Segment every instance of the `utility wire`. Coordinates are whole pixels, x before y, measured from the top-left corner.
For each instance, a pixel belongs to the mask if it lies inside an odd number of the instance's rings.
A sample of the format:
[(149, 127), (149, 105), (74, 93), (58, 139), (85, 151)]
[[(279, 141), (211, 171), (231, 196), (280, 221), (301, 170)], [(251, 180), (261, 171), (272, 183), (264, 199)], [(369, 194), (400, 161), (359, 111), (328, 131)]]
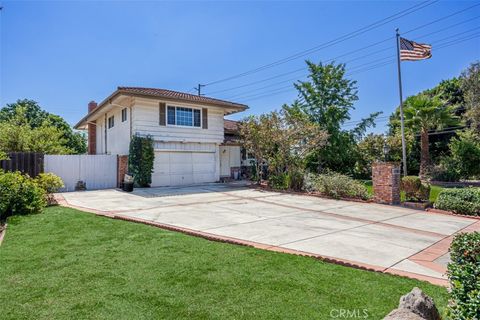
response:
[[(383, 58), (379, 59), (353, 67), (353, 71), (351, 68), (348, 73), (346, 73), (347, 76), (355, 74), (385, 66), (391, 64), (395, 62), (395, 55), (391, 55)], [(463, 38), (456, 39), (443, 43), (445, 40), (461, 35), (466, 34), (470, 32), (475, 30), (480, 29), (480, 26), (475, 28), (471, 29), (434, 41), (433, 43), (438, 45), (434, 47), (434, 51), (443, 48), (478, 37), (479, 33), (475, 33)], [(259, 97), (260, 95), (272, 93), (279, 93), (286, 92), (286, 90), (280, 92), (276, 92), (279, 90), (289, 88), (294, 89), (294, 87), (290, 85), (272, 89), (272, 90), (265, 92), (252, 95), (249, 94), (250, 92), (255, 91), (274, 86), (274, 85), (295, 80), (289, 79), (280, 82), (252, 90), (251, 89), (248, 93), (238, 94), (228, 98), (239, 98), (247, 99)], [(380, 61), (388, 59), (388, 61), (380, 62)], [(308, 75), (304, 75), (305, 78)], [(362, 56), (362, 58), (366, 56)]]
[[(257, 96), (253, 97), (247, 97), (243, 98), (243, 102), (261, 99), (262, 98), (292, 91), (294, 88), (290, 86), (288, 90), (275, 91), (267, 93), (265, 93), (262, 95)], [(459, 40), (450, 42), (452, 43), (438, 47), (433, 51), (439, 51), (437, 50), (441, 49), (454, 45), (479, 37), (478, 35), (462, 39), (458, 41)], [(387, 62), (385, 63), (375, 67), (369, 68), (365, 70), (359, 70), (356, 72), (352, 72), (352, 74), (359, 73), (367, 71), (385, 66), (393, 63), (395, 62)], [(277, 90), (281, 89), (277, 88)]]
[(439, 1), (440, 0), (434, 0), (432, 1), (428, 0), (408, 8), (382, 19), (356, 30), (339, 37), (316, 46), (276, 61), (250, 70), (242, 73), (207, 83), (204, 85), (208, 86), (231, 80), (258, 72), (271, 67), (279, 65), (304, 56), (342, 42), (358, 36), (372, 30), (391, 22), (399, 19), (405, 16), (429, 6)]
[[(275, 79), (287, 75), (300, 72), (301, 71), (305, 71), (305, 67), (297, 69), (274, 76), (252, 82), (243, 85), (210, 92), (209, 95), (219, 93), (225, 92), (254, 85), (260, 83)], [(463, 9), (421, 25), (406, 31), (402, 33), (404, 35), (424, 28), (464, 12), (473, 8), (480, 5), (480, 3), (478, 3)], [(351, 54), (368, 49), (391, 40), (395, 38), (395, 36), (392, 36), (379, 41), (375, 42), (363, 47), (348, 52), (330, 59), (324, 61), (325, 63), (330, 62)], [(471, 21), (479, 18), (480, 16), (477, 16), (472, 18), (453, 24), (439, 30), (416, 37), (416, 39), (420, 39), (425, 37), (454, 27)], [(389, 46), (388, 48), (382, 49), (379, 51), (383, 51), (390, 48)]]

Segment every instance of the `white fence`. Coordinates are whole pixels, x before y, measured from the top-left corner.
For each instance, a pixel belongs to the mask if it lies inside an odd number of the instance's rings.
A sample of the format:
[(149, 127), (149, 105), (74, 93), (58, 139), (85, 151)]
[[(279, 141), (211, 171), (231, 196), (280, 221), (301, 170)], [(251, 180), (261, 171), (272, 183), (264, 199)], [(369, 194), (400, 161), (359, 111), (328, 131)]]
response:
[(74, 191), (78, 181), (85, 182), (87, 190), (115, 188), (117, 181), (117, 155), (45, 155), (44, 160), (44, 171), (53, 173), (62, 178), (64, 182), (65, 186), (61, 191)]

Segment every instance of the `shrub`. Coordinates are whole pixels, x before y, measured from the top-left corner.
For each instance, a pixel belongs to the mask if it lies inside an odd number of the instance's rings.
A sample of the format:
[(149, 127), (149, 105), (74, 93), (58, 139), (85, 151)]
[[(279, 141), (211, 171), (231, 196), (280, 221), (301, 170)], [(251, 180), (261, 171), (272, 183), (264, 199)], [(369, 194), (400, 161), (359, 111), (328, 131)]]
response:
[(149, 187), (151, 183), (151, 177), (153, 170), (154, 155), (153, 140), (151, 136), (143, 137), (136, 135), (131, 138), (129, 150), (128, 167), (129, 174), (133, 175), (136, 185), (143, 187)]
[(44, 190), (46, 194), (46, 198), (47, 202), (49, 205), (54, 204), (56, 203), (54, 198), (52, 194), (59, 191), (59, 189), (64, 187), (64, 184), (61, 178), (52, 173), (41, 173), (35, 178), (35, 182), (36, 182), (38, 186)]
[(288, 188), (296, 191), (300, 191), (303, 189), (304, 181), (304, 173), (303, 171), (298, 169), (293, 169), (295, 170), (290, 170), (287, 175), (287, 182)]
[(288, 176), (285, 172), (281, 174), (270, 174), (268, 178), (268, 184), (271, 188), (280, 190), (284, 190), (288, 189)]
[(451, 319), (480, 319), (480, 232), (462, 233), (456, 235), (450, 247), (451, 263), (449, 263), (447, 272), (451, 285), (451, 301), (448, 312)]
[(5, 220), (8, 216), (15, 215), (24, 215), (36, 213), (40, 213), (46, 205), (46, 194), (44, 190), (35, 183), (35, 181), (26, 175), (23, 175), (19, 172), (8, 172), (6, 173), (0, 172), (0, 220)]
[(52, 173), (41, 173), (35, 178), (35, 182), (47, 193), (51, 194), (52, 193), (58, 192), (59, 189), (64, 187), (64, 185), (63, 180), (59, 177)]
[(460, 173), (458, 169), (457, 164), (451, 157), (445, 157), (440, 160), (439, 164), (435, 165), (430, 172), (430, 176), (431, 180), (438, 181), (445, 181), (452, 182), (459, 181), (461, 177)]
[(364, 184), (345, 175), (333, 172), (317, 175), (307, 175), (305, 185), (305, 189), (309, 191), (316, 191), (328, 196), (338, 199), (339, 198), (345, 198), (368, 199), (370, 196), (367, 189)]
[(435, 207), (439, 209), (450, 211), (459, 214), (471, 215), (476, 216), (480, 215), (480, 188), (455, 188), (451, 189), (443, 189), (439, 194), (435, 203)]
[(430, 185), (422, 183), (419, 177), (415, 176), (407, 176), (402, 178), (401, 183), (401, 188), (405, 193), (405, 197), (406, 201), (426, 201), (429, 199), (430, 191)]

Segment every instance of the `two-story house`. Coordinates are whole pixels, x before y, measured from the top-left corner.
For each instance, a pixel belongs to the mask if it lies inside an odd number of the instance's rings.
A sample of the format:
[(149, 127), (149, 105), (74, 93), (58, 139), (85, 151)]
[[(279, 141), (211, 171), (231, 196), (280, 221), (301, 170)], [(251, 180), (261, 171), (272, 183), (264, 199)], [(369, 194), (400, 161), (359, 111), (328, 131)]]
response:
[[(202, 96), (162, 89), (131, 87), (120, 87), (99, 104), (90, 101), (88, 108), (88, 114), (75, 125), (76, 129), (88, 130), (88, 154), (109, 154), (128, 155), (130, 139), (135, 134), (153, 136), (155, 153), (154, 168), (152, 176), (152, 186), (171, 186), (219, 181), (222, 177), (232, 177), (237, 175), (241, 165), (240, 145), (225, 138), (225, 125), (224, 116), (246, 110), (248, 106), (241, 104)], [(229, 121), (226, 121), (228, 130)]]

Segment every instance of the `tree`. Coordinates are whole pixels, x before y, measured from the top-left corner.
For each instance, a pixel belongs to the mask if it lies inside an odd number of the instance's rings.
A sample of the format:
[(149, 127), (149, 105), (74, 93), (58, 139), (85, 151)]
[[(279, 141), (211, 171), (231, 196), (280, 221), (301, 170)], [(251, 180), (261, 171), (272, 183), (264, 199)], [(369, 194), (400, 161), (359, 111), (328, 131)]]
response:
[(24, 99), (22, 100), (17, 100), (17, 103), (8, 104), (0, 110), (0, 123), (11, 120), (15, 117), (19, 108), (22, 108), (25, 119), (26, 122), (31, 129), (36, 129), (42, 127), (45, 123), (49, 123), (49, 126), (57, 128), (61, 135), (63, 146), (71, 151), (68, 153), (81, 154), (86, 153), (87, 149), (86, 142), (86, 138), (84, 134), (79, 132), (75, 132), (63, 118), (57, 115), (51, 114), (41, 109), (38, 103), (32, 100)]
[(458, 133), (458, 137), (453, 138), (449, 146), (450, 147), (451, 157), (459, 174), (459, 178), (470, 178), (474, 176), (480, 176), (480, 135), (471, 130), (466, 130), (468, 131)]
[(293, 103), (308, 116), (311, 121), (317, 124), (328, 133), (329, 137), (326, 147), (311, 153), (308, 158), (308, 166), (311, 170), (318, 171), (329, 169), (352, 174), (357, 155), (356, 150), (356, 141), (364, 134), (367, 127), (372, 125), (379, 113), (373, 114), (362, 122), (358, 127), (352, 130), (342, 130), (342, 126), (350, 117), (350, 112), (353, 108), (354, 102), (358, 100), (356, 81), (345, 78), (345, 65), (332, 63), (326, 64), (318, 64), (306, 61), (310, 73), (307, 81), (300, 81), (294, 85), (298, 92), (298, 99)]
[(455, 107), (446, 105), (438, 98), (431, 98), (424, 94), (413, 96), (406, 98), (404, 112), (406, 127), (410, 130), (420, 134), (420, 146), (421, 150), (420, 165), (420, 176), (424, 177), (428, 174), (430, 162), (429, 143), (429, 135), (431, 130), (440, 130), (444, 128), (459, 125), (459, 121), (458, 117), (454, 115)]
[(468, 69), (462, 72), (460, 79), (461, 85), (464, 95), (465, 104), (466, 108), (465, 119), (472, 129), (473, 129), (480, 133), (480, 61), (471, 64)]
[(63, 132), (46, 120), (38, 127), (32, 128), (28, 122), (26, 115), (26, 110), (23, 106), (15, 109), (15, 113), (7, 120), (0, 122), (0, 152), (6, 153), (9, 152), (40, 152), (48, 154), (71, 154), (73, 151), (66, 146), (66, 140)]
[(306, 114), (295, 105), (291, 107), (284, 105), (280, 111), (275, 111), (257, 116), (251, 116), (243, 120), (240, 125), (240, 134), (242, 143), (246, 150), (254, 155), (257, 172), (260, 172), (260, 166), (263, 162), (268, 164), (269, 172), (274, 175), (279, 175), (303, 168), (306, 154), (325, 145), (327, 138), (325, 131), (321, 129), (319, 125), (311, 122)]

